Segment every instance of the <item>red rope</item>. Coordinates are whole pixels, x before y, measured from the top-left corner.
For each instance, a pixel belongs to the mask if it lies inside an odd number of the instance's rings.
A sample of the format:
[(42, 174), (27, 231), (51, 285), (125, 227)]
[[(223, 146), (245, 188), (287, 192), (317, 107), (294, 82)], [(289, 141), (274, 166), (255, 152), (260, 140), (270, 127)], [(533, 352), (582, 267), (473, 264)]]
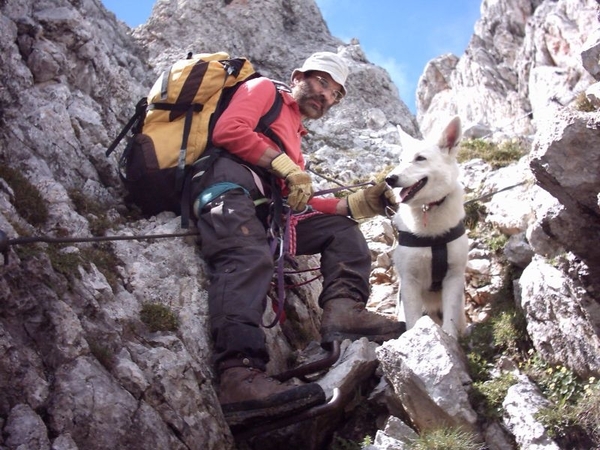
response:
[(296, 254), (296, 226), (300, 221), (308, 218), (313, 216), (323, 214), (320, 212), (316, 211), (311, 213), (295, 215), (293, 213), (289, 218), (290, 222), (290, 226), (289, 231), (290, 229), (289, 251), (290, 255), (295, 256)]
[[(295, 256), (296, 252), (296, 226), (298, 222), (312, 216), (323, 213), (317, 212), (312, 212), (312, 213), (296, 215), (290, 214), (286, 217), (289, 222), (286, 225), (289, 233), (287, 254), (290, 256)], [(280, 303), (280, 301), (269, 292), (268, 295), (272, 302), (272, 308), (276, 316), (273, 322), (268, 325), (262, 325), (267, 328), (271, 328), (278, 322), (283, 323), (286, 319), (285, 311), (283, 305), (285, 298), (284, 293)], [(303, 282), (290, 285), (279, 284), (283, 280), (272, 281), (271, 284), (273, 288), (288, 289), (305, 285), (321, 277), (321, 274)], [(319, 270), (320, 269), (309, 269), (305, 270), (280, 272), (282, 271), (276, 271), (277, 274), (283, 278), (283, 274), (287, 274), (307, 272)], [(283, 242), (279, 244), (283, 246)]]

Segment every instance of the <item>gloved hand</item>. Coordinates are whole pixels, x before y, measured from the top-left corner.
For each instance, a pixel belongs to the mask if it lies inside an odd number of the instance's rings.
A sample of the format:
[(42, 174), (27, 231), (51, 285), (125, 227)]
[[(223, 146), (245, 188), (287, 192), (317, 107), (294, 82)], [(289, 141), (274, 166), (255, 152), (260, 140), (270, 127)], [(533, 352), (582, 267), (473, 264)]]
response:
[(304, 171), (288, 157), (286, 153), (282, 153), (272, 160), (271, 165), (272, 171), (278, 176), (285, 179), (289, 192), (287, 200), (288, 205), (295, 211), (300, 211), (304, 209), (307, 203), (313, 195), (314, 192), (310, 175)]
[(377, 184), (361, 190), (352, 194), (347, 197), (348, 206), (351, 217), (355, 219), (361, 219), (370, 218), (378, 214), (385, 215), (386, 207), (390, 207), (392, 210), (396, 211), (398, 205), (393, 190), (388, 186), (386, 182), (381, 182)]

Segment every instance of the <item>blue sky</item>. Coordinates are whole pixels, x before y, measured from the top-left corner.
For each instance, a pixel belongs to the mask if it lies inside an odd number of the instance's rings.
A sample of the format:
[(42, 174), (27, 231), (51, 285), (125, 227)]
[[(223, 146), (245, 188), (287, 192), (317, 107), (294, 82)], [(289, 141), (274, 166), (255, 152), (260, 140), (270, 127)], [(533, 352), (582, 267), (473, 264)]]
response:
[[(429, 0), (419, 1), (397, 0), (316, 0), (332, 35), (348, 43), (353, 37), (358, 39), (369, 61), (387, 70), (398, 88), (400, 97), (415, 114), (415, 92), (419, 78), (427, 62), (436, 57), (446, 53), (452, 53), (460, 57), (463, 53), (473, 33), (475, 22), (480, 18), (480, 7), (482, 0)], [(115, 13), (118, 18), (132, 27), (145, 23), (150, 15), (155, 0), (102, 0), (105, 7)]]

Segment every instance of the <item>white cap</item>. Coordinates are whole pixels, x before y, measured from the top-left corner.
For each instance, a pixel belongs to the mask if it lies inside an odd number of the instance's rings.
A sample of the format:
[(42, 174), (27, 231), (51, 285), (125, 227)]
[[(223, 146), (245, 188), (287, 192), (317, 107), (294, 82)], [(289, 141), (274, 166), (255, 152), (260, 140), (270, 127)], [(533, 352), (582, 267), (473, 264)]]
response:
[(345, 83), (349, 73), (349, 69), (343, 59), (335, 53), (327, 52), (317, 52), (310, 56), (304, 63), (301, 68), (296, 68), (292, 74), (292, 79), (297, 72), (318, 71), (324, 72), (329, 74), (335, 82), (341, 85), (342, 93), (346, 95)]

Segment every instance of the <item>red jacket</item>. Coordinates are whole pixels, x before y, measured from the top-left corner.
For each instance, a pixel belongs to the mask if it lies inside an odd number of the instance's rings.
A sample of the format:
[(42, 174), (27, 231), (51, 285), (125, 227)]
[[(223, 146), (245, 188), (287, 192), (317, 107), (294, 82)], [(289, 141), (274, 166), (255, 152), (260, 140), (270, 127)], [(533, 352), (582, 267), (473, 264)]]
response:
[[(267, 148), (277, 148), (276, 144), (267, 137), (254, 131), (260, 118), (267, 113), (273, 104), (276, 93), (272, 82), (268, 78), (260, 77), (242, 84), (232, 98), (229, 106), (221, 116), (215, 125), (212, 138), (214, 144), (225, 149), (251, 164), (256, 164)], [(283, 102), (281, 113), (270, 126), (272, 130), (281, 140), (290, 159), (304, 170), (305, 164), (301, 146), (301, 139), (307, 132), (302, 123), (302, 119), (298, 105), (290, 93), (282, 92)], [(315, 197), (309, 203), (315, 210), (326, 213), (334, 214), (339, 199)], [(285, 186), (282, 179), (282, 185), (285, 194)]]

